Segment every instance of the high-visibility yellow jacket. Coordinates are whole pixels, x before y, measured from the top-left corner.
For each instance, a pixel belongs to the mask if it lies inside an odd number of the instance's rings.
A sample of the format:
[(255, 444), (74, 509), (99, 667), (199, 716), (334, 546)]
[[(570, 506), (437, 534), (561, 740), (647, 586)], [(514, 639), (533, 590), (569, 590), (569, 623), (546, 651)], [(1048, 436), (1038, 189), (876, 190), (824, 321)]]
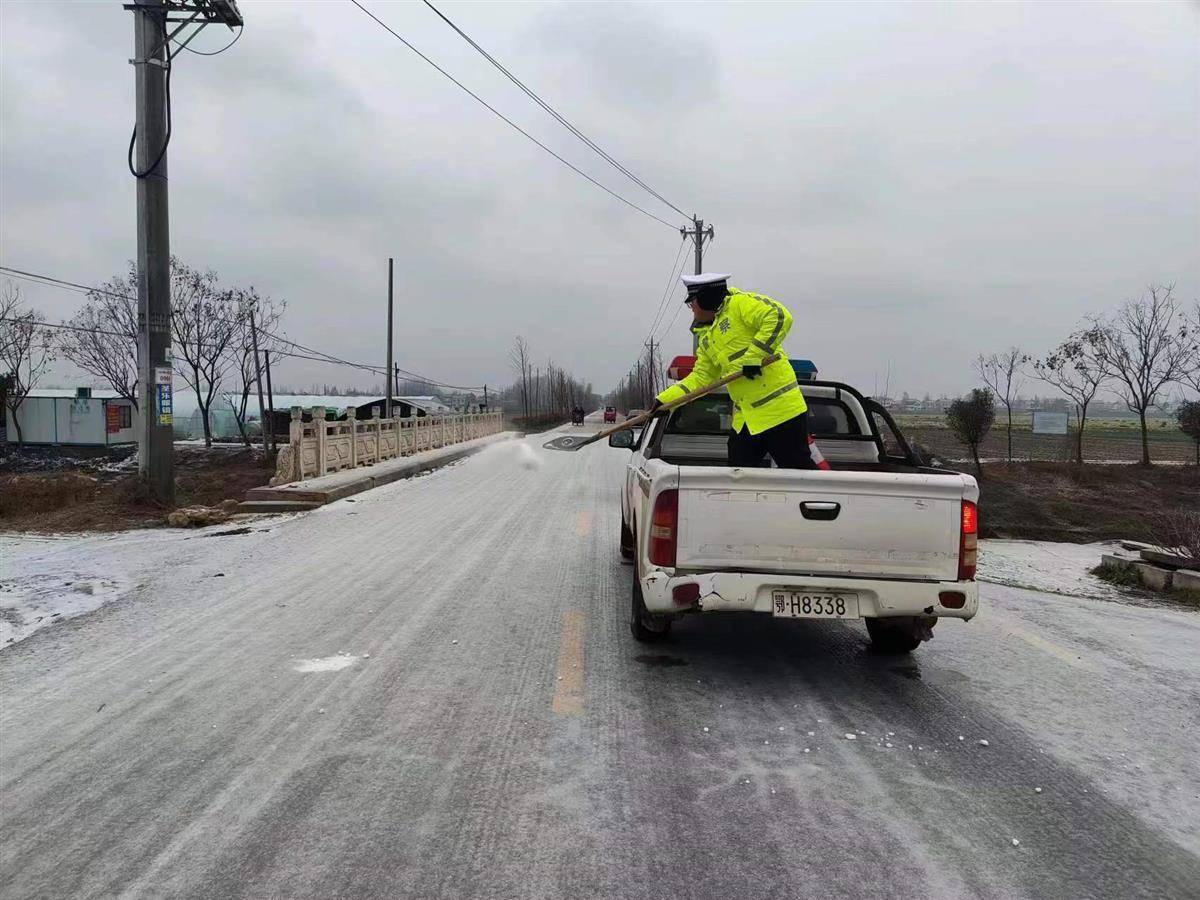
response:
[[(663, 390), (656, 399), (666, 404), (699, 387), (739, 371), (746, 365), (759, 365), (766, 356), (777, 353), (783, 356), (781, 346), (792, 325), (792, 316), (780, 303), (762, 295), (745, 292), (730, 285), (725, 299), (711, 324), (694, 327), (699, 339), (695, 366), (689, 376)], [(729, 384), (728, 389), (734, 404), (733, 430), (740, 431), (744, 425), (751, 434), (758, 434), (807, 411), (807, 405), (790, 362), (785, 357), (763, 368), (762, 376), (752, 380), (743, 378)]]

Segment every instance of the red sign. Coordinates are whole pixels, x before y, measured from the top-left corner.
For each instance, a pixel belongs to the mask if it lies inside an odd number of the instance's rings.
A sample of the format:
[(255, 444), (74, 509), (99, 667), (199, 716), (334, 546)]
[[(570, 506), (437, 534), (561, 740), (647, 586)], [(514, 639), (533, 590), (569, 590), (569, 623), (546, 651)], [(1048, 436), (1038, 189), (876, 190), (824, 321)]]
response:
[(118, 433), (122, 430), (121, 426), (122, 422), (121, 409), (119, 405), (112, 404), (106, 406), (106, 431), (110, 434)]

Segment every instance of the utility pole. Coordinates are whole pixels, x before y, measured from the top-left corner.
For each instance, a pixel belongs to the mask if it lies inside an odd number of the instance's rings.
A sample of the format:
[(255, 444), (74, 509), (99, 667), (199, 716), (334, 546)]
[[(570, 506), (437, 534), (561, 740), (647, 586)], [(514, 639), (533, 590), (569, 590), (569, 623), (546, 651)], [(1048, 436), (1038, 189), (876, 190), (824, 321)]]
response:
[(695, 274), (700, 274), (703, 270), (703, 248), (706, 238), (709, 243), (715, 238), (714, 228), (711, 224), (706, 227), (703, 219), (693, 216), (693, 228), (680, 228), (681, 235), (692, 238), (694, 245)]
[(276, 436), (273, 427), (273, 396), (269, 350), (264, 350), (265, 365), (267, 388), (267, 408), (272, 414), (271, 419), (270, 434), (271, 448), (272, 452), (277, 451)]
[(245, 26), (235, 0), (136, 0), (123, 6), (134, 14), (135, 36), (134, 58), (129, 59), (135, 70), (135, 154), (130, 161), (137, 187), (137, 256), (139, 408), (142, 416), (139, 452), (139, 472), (154, 497), (163, 504), (174, 505), (170, 268), (167, 153), (170, 103), (168, 74), (173, 63), (169, 45), (186, 27), (195, 26), (191, 33), (177, 42), (182, 50), (207, 24), (220, 23), (231, 29)]
[(167, 10), (164, 0), (144, 0), (133, 6), (135, 26), (135, 59), (136, 133), (137, 260), (139, 386), (142, 417), (139, 470), (157, 501), (174, 506), (172, 374), (170, 351), (171, 302), (170, 298), (168, 192), (166, 146), (166, 109), (165, 76), (170, 63), (167, 54)]
[[(388, 263), (388, 295), (387, 318), (387, 370), (390, 374), (394, 370), (393, 353), (393, 273), (394, 269), (393, 258), (389, 256)], [(392, 417), (392, 405), (393, 391), (391, 379), (388, 379), (385, 408), (385, 417), (389, 419)]]
[(264, 457), (268, 454), (267, 435), (267, 424), (263, 398), (262, 377), (260, 365), (255, 318), (255, 311), (251, 308), (250, 319), (252, 339), (252, 349), (254, 357), (258, 402), (260, 413), (260, 428), (262, 435)]
[[(706, 237), (710, 244), (715, 237), (715, 231), (711, 224), (705, 228), (704, 220), (693, 215), (693, 229), (681, 228), (680, 231), (683, 236), (692, 238), (694, 245), (694, 274), (701, 274), (703, 270), (703, 249)], [(693, 356), (698, 351), (698, 337), (693, 330)]]

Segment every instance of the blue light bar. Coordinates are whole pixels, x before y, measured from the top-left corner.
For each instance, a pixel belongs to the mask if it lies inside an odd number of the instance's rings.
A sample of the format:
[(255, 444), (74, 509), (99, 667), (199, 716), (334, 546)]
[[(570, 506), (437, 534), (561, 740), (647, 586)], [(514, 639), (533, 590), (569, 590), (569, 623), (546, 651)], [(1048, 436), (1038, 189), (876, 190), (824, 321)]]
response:
[(789, 359), (790, 362), (796, 374), (798, 380), (815, 380), (819, 371), (811, 360), (803, 359)]

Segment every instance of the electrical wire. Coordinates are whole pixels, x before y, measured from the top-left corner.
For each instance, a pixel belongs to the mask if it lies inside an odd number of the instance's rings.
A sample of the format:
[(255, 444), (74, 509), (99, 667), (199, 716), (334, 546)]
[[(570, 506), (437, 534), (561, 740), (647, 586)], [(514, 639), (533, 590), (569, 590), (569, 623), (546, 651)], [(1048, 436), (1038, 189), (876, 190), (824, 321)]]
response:
[[(387, 373), (387, 366), (358, 363), (335, 356), (299, 343), (260, 326), (258, 332), (287, 346), (302, 350), (305, 354), (274, 350), (281, 355), (347, 366), (383, 376)], [(131, 302), (137, 302), (133, 296), (66, 280), (1, 265), (0, 272), (32, 282), (60, 288), (83, 294), (95, 293)], [(476, 391), (482, 390), (483, 386), (463, 386), (444, 383), (421, 374), (398, 368), (401, 374), (432, 385), (453, 390)], [(38, 326), (77, 331), (87, 331), (119, 337), (130, 338), (125, 334), (64, 324), (42, 323)]]
[(687, 239), (686, 235), (681, 242), (680, 246), (677, 251), (677, 255), (669, 274), (669, 278), (662, 297), (656, 311), (656, 313), (648, 331), (647, 337), (652, 336), (663, 314), (666, 304), (667, 299), (669, 295), (677, 277), (676, 270), (681, 268), (681, 261), (683, 249), (686, 244)]
[[(172, 135), (171, 77), (173, 66), (168, 46), (166, 56), (164, 87), (165, 97), (166, 131), (161, 149), (154, 161), (148, 168), (139, 173), (134, 163), (134, 152), (137, 136), (137, 130), (136, 123), (132, 131), (127, 154), (127, 164), (132, 175), (137, 179), (143, 179), (152, 173), (158, 166), (166, 154)], [(167, 47), (169, 39), (166, 29), (165, 12), (164, 17), (160, 24), (163, 36), (163, 46)], [(150, 60), (138, 60), (137, 65), (150, 65)]]
[(424, 61), (496, 116), (571, 170), (624, 204), (650, 218), (674, 230), (678, 227), (629, 200), (606, 186), (571, 163), (500, 112), (435, 62), (371, 12), (357, 0), (348, 0)]
[(531, 99), (603, 159), (609, 163), (638, 186), (682, 216), (688, 219), (688, 214), (651, 187), (608, 153), (552, 107), (450, 19), (429, 0), (423, 0), (426, 6)]
[[(233, 40), (219, 50), (210, 52), (195, 50), (188, 46), (186, 41), (181, 43), (177, 40), (174, 41), (181, 49), (196, 55), (210, 57), (219, 55), (229, 49), (239, 41), (245, 29), (243, 24), (239, 29)], [(209, 23), (204, 23), (199, 26), (193, 36), (201, 29)]]

